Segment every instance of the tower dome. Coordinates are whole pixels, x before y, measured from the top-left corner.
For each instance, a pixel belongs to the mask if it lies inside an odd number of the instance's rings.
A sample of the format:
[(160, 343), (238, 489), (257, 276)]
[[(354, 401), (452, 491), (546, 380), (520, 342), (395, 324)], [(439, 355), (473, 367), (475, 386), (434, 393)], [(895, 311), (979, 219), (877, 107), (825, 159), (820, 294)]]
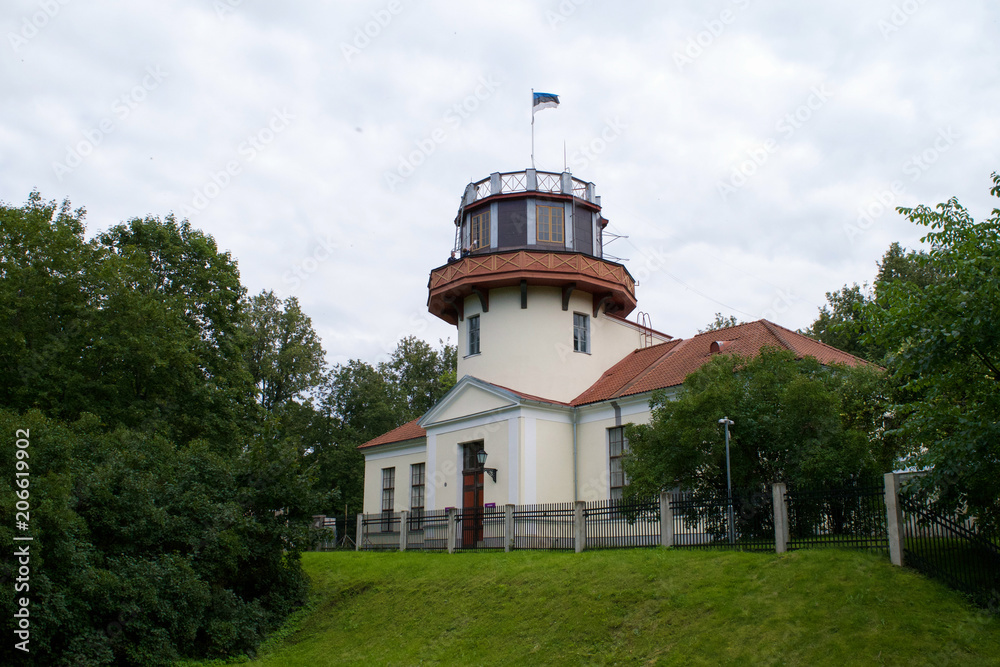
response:
[(578, 389), (596, 380), (605, 369), (637, 346), (635, 328), (621, 325), (636, 306), (634, 279), (622, 264), (602, 258), (602, 232), (608, 221), (601, 215), (601, 203), (593, 184), (573, 177), (569, 172), (555, 173), (528, 169), (519, 172), (499, 173), (466, 186), (455, 221), (455, 246), (448, 263), (430, 271), (428, 309), (432, 314), (458, 327), (459, 360), (457, 376), (470, 375), (505, 387), (554, 400), (570, 400)]

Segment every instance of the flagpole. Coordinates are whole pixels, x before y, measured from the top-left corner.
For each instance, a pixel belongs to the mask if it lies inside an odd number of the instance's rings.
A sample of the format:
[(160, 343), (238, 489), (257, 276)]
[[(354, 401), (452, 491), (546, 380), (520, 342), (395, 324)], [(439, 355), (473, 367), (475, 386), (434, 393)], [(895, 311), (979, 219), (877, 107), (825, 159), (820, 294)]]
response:
[(532, 88), (532, 104), (531, 131), (531, 161), (532, 169), (536, 168), (535, 167), (534, 160), (534, 89)]

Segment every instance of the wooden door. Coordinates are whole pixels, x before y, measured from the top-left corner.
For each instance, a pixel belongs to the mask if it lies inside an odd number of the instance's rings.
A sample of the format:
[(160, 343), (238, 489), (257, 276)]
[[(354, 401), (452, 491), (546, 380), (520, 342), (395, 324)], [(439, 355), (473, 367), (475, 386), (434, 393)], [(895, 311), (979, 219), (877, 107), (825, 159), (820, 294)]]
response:
[(462, 529), (462, 547), (474, 547), (479, 542), (483, 540), (483, 529), (484, 497), (483, 493), (484, 481), (484, 473), (480, 471), (467, 471), (463, 473), (463, 506)]

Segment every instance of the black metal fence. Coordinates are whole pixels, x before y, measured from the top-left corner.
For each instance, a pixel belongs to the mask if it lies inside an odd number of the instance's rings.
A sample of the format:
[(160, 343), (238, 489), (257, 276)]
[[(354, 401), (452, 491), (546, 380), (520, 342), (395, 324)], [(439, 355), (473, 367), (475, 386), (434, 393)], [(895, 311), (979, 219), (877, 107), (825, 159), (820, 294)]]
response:
[(447, 510), (429, 510), (427, 511), (412, 511), (407, 518), (407, 549), (431, 551), (443, 551), (447, 550), (448, 525)]
[(658, 500), (616, 499), (589, 502), (585, 506), (584, 513), (587, 549), (644, 547), (657, 546), (662, 543), (660, 516), (660, 504)]
[(493, 506), (465, 508), (456, 511), (456, 550), (465, 551), (489, 551), (504, 550), (505, 530), (504, 521), (505, 517), (503, 508), (497, 508)]
[(566, 503), (523, 505), (515, 506), (513, 513), (514, 530), (513, 549), (540, 549), (575, 550), (575, 530), (574, 526), (575, 508), (574, 502)]
[(731, 503), (726, 492), (696, 492), (674, 493), (670, 505), (673, 516), (673, 546), (680, 548), (726, 548), (750, 551), (774, 551), (775, 545), (773, 497), (771, 490), (740, 489), (733, 491)]
[(827, 546), (859, 548), (888, 551), (886, 524), (885, 488), (881, 480), (866, 480), (836, 488), (826, 487), (789, 487), (785, 496), (788, 509), (789, 533), (788, 549)]
[(996, 611), (1000, 608), (1000, 551), (997, 544), (983, 536), (972, 520), (946, 516), (935, 511), (926, 493), (900, 492), (899, 501), (903, 514), (904, 530), (903, 549), (904, 563), (970, 596), (976, 603)]
[(360, 550), (378, 551), (385, 550), (398, 550), (400, 542), (400, 532), (401, 514), (394, 512), (384, 512), (375, 514), (365, 514), (361, 516), (362, 525)]

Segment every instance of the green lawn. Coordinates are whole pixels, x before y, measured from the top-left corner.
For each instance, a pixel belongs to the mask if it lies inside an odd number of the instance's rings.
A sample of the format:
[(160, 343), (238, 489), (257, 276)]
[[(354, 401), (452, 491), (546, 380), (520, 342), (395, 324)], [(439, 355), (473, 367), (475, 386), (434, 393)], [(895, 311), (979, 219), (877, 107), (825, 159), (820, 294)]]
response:
[(835, 549), (804, 550), (785, 555), (651, 549), (577, 553), (542, 552), (486, 553), (309, 553), (303, 561), (314, 583), (312, 601), (255, 660), (254, 665), (406, 665), (429, 664), (479, 665), (596, 664), (895, 665), (1000, 664), (1000, 621), (965, 603), (959, 595), (908, 570), (891, 567), (885, 556)]

